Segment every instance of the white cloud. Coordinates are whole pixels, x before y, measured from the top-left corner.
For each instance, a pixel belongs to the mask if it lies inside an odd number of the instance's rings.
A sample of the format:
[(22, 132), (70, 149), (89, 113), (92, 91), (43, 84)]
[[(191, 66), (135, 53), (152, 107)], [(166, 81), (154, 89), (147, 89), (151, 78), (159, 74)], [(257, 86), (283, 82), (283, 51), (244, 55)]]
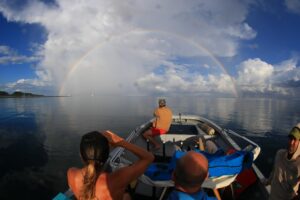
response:
[(0, 64), (7, 64), (9, 63), (16, 64), (29, 63), (37, 61), (38, 59), (37, 57), (31, 56), (30, 57), (24, 56), (14, 55), (16, 56), (1, 56), (0, 59)]
[(293, 13), (298, 14), (300, 14), (300, 0), (285, 0), (285, 4), (288, 10)]
[(37, 61), (39, 58), (36, 56), (30, 56), (20, 55), (14, 50), (8, 46), (0, 46), (0, 65), (3, 64), (16, 64), (31, 63)]
[(300, 87), (300, 68), (298, 67), (297, 66), (297, 59), (290, 59), (285, 61), (284, 61), (278, 65), (274, 66), (276, 67), (275, 73), (273, 77), (273, 80), (274, 84), (280, 85), (288, 88), (289, 87)]
[(279, 73), (278, 74), (286, 72), (295, 70), (298, 67), (296, 66), (298, 61), (297, 60), (299, 59), (295, 58), (294, 58), (287, 60), (283, 61), (280, 63), (274, 66), (275, 68), (275, 73)]
[(297, 66), (297, 59), (292, 59), (286, 60), (277, 65), (273, 65), (266, 62), (258, 58), (253, 59), (249, 59), (241, 63), (239, 66), (238, 76), (236, 81), (240, 91), (244, 92), (261, 93), (265, 93), (269, 94), (274, 93), (285, 95), (292, 95), (300, 86), (300, 70)]
[(251, 85), (264, 85), (268, 84), (271, 76), (274, 70), (273, 66), (263, 61), (258, 58), (254, 59), (249, 59), (241, 63), (239, 68), (237, 81), (239, 85), (246, 85), (244, 86)]
[(2, 85), (1, 84), (1, 88), (5, 88), (5, 91), (12, 93), (16, 91), (20, 91), (38, 94), (45, 94), (45, 91), (48, 91), (49, 93), (53, 93), (53, 92), (48, 82), (45, 81), (40, 79), (20, 79), (16, 81)]
[[(91, 0), (87, 1), (75, 0), (57, 0), (57, 6), (48, 6), (39, 1), (32, 0), (20, 10), (12, 8), (2, 3), (0, 10), (9, 20), (26, 23), (40, 23), (48, 32), (48, 38), (42, 49), (43, 60), (40, 62), (37, 73), (41, 81), (51, 82), (65, 93), (79, 93), (83, 91), (105, 93), (113, 92), (118, 93), (123, 92), (130, 93), (148, 91), (173, 92), (181, 91), (188, 92), (192, 89), (197, 91), (218, 92), (225, 92), (232, 93), (232, 86), (231, 79), (220, 70), (216, 70), (217, 65), (214, 61), (206, 62), (211, 58), (211, 54), (222, 57), (236, 56), (240, 40), (250, 39), (256, 36), (256, 32), (245, 22), (248, 12), (248, 1), (231, 0), (225, 1), (187, 0), (189, 1), (177, 0), (154, 1), (126, 0), (122, 1), (116, 0), (109, 1)], [(187, 58), (192, 56), (202, 58), (204, 63), (198, 63), (200, 67), (211, 66), (211, 71), (205, 74), (197, 73), (188, 73), (188, 63), (179, 64), (175, 62), (176, 58)], [(167, 62), (173, 62), (174, 66), (169, 65), (169, 75), (159, 75), (154, 71)], [(175, 66), (183, 69), (186, 73), (179, 73)], [(194, 84), (203, 89), (193, 89)], [(187, 79), (186, 75), (191, 75), (191, 80)]]
[(2, 54), (3, 55), (7, 55), (11, 54), (11, 49), (7, 46), (0, 45), (0, 56)]
[(38, 79), (20, 79), (15, 82), (6, 84), (8, 85), (7, 86), (7, 87), (13, 89), (18, 88), (24, 85), (34, 86), (39, 87), (48, 86), (45, 83), (45, 81), (42, 81)]
[[(137, 80), (136, 85), (140, 88), (146, 90), (147, 92), (154, 93), (170, 92), (171, 93), (187, 93), (194, 94), (215, 92), (218, 93), (231, 94), (233, 87), (231, 78), (227, 75), (223, 74), (219, 75), (210, 75), (207, 77), (205, 77), (200, 74), (196, 75), (186, 74), (186, 72), (178, 71), (173, 69), (169, 69), (163, 74), (156, 74), (152, 73), (148, 75)], [(189, 78), (182, 78), (187, 77)]]
[(228, 32), (230, 36), (231, 35), (238, 38), (245, 39), (251, 39), (255, 37), (257, 33), (246, 23), (241, 24), (237, 25), (239, 26), (233, 27), (234, 26), (228, 27), (227, 32)]

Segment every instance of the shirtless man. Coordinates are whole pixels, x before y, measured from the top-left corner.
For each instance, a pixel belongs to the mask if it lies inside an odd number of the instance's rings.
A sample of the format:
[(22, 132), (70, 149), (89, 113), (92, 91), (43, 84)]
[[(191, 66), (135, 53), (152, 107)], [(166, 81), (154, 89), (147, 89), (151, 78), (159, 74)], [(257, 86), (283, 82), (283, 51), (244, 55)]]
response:
[[(95, 131), (83, 135), (80, 144), (80, 154), (85, 167), (81, 168), (69, 168), (67, 173), (68, 183), (69, 186), (72, 190), (77, 199), (83, 199), (81, 200), (92, 199), (118, 200), (125, 199), (124, 192), (128, 184), (139, 177), (145, 171), (148, 166), (154, 159), (153, 154), (133, 144), (127, 142), (123, 139), (110, 131), (106, 131), (102, 133)], [(102, 169), (108, 157), (109, 153), (109, 146), (116, 147), (122, 147), (136, 155), (139, 159), (130, 166), (123, 167), (111, 173), (106, 172)], [(128, 194), (126, 198), (128, 199)]]
[(172, 112), (170, 108), (166, 106), (166, 102), (165, 99), (159, 99), (158, 103), (159, 107), (154, 111), (154, 115), (155, 119), (153, 122), (152, 127), (146, 131), (145, 131), (143, 135), (145, 139), (147, 139), (154, 145), (154, 149), (158, 149), (160, 148), (160, 144), (153, 138), (156, 136), (162, 135), (167, 133), (170, 127), (172, 120)]

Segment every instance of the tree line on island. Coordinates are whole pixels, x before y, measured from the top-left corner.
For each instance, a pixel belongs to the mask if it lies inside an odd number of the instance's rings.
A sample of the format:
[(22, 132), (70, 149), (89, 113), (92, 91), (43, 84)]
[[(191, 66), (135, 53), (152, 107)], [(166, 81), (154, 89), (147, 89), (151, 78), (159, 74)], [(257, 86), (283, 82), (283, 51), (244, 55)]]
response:
[(16, 91), (12, 93), (11, 94), (5, 91), (0, 91), (0, 97), (40, 97), (44, 96), (44, 95), (29, 93), (22, 92), (20, 91)]

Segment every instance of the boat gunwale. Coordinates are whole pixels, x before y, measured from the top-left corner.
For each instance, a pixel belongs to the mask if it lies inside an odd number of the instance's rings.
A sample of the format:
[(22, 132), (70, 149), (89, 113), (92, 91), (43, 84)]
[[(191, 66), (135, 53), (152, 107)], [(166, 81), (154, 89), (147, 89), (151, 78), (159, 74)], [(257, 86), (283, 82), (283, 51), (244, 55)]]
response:
[[(181, 120), (197, 120), (197, 121), (206, 123), (213, 128), (216, 129), (224, 141), (228, 142), (231, 145), (237, 150), (241, 149), (239, 146), (228, 134), (235, 133), (236, 135), (240, 135), (233, 131), (228, 129), (224, 129), (210, 120), (206, 118), (195, 115), (173, 115), (173, 122), (171, 123), (181, 122)], [(132, 142), (135, 138), (142, 134), (146, 129), (150, 128), (154, 119), (155, 118), (152, 118), (136, 128), (132, 131), (131, 132), (125, 140), (128, 142)], [(114, 164), (124, 151), (125, 149), (121, 147), (117, 147), (111, 151), (108, 159), (106, 163), (105, 162), (106, 167), (109, 166), (114, 166)], [(252, 167), (254, 171), (259, 180), (259, 183), (262, 185), (261, 180), (265, 177), (253, 162)], [(72, 197), (72, 190), (69, 188), (64, 194), (69, 197)], [(263, 186), (263, 187), (265, 187), (260, 189), (268, 192), (264, 194), (269, 196), (270, 191), (268, 187)], [(248, 142), (251, 141), (251, 142), (259, 147), (257, 144), (247, 138), (243, 136), (240, 138), (244, 139), (246, 138)], [(178, 120), (180, 121), (175, 121)]]

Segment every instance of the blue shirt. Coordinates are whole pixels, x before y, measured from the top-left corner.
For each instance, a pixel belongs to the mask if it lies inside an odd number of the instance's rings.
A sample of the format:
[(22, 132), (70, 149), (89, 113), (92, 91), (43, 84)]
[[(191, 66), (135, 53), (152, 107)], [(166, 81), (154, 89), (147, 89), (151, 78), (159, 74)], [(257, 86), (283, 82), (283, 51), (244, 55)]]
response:
[(171, 192), (167, 200), (217, 200), (217, 198), (213, 197), (208, 197), (206, 193), (202, 190), (201, 190), (198, 192), (190, 194), (186, 193), (176, 190), (175, 190)]

